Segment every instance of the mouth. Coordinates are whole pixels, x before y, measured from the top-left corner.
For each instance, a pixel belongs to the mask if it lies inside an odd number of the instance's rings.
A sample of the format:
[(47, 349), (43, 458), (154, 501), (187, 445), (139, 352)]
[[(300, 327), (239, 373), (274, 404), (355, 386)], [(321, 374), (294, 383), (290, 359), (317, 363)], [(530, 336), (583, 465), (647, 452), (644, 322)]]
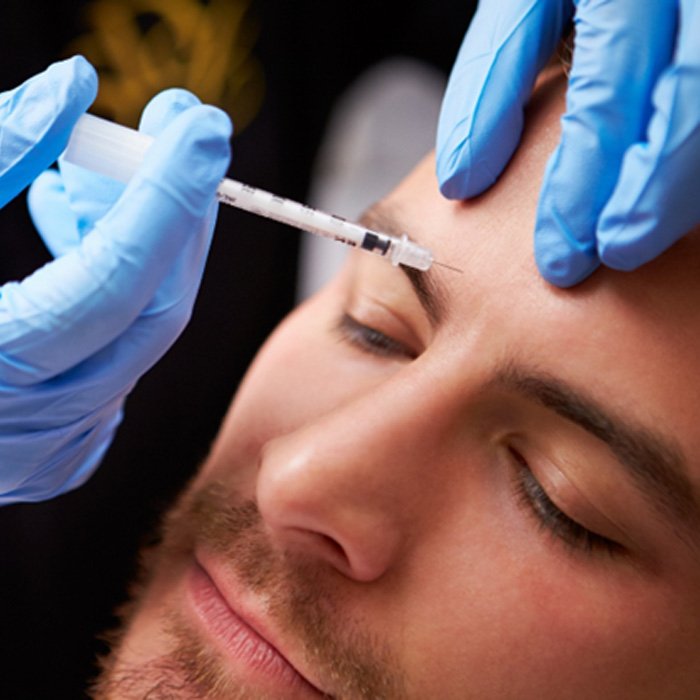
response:
[(324, 692), (296, 667), (275, 643), (262, 615), (253, 613), (254, 605), (250, 595), (243, 591), (223, 587), (223, 578), (217, 578), (215, 567), (207, 569), (196, 558), (188, 574), (187, 587), (187, 598), (198, 624), (215, 646), (222, 653), (233, 676), (246, 684), (269, 693), (275, 693), (275, 697), (323, 698), (328, 699), (332, 696)]

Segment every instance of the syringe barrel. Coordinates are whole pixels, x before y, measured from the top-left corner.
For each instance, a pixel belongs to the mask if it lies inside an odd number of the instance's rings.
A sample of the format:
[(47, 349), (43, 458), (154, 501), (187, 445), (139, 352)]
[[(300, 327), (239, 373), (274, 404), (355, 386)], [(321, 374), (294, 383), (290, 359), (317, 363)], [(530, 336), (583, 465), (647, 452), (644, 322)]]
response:
[(335, 240), (357, 246), (362, 245), (365, 229), (340, 217), (325, 213), (302, 204), (240, 182), (226, 178), (220, 184), (217, 190), (217, 196), (220, 201), (255, 214)]

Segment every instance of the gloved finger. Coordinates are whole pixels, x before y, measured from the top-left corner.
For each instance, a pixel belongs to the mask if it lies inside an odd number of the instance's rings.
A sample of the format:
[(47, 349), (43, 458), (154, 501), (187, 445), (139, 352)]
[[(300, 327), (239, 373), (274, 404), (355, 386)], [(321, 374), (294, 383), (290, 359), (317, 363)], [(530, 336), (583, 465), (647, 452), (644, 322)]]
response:
[(618, 183), (602, 214), (597, 234), (599, 255), (604, 264), (623, 271), (633, 269), (656, 257), (700, 222), (700, 198), (697, 191), (700, 178), (700, 58), (700, 7), (696, 1), (684, 0), (681, 4), (680, 29), (674, 62), (662, 75), (653, 96), (654, 110), (645, 142), (633, 145), (625, 155)]
[[(189, 317), (204, 269), (207, 254), (211, 241), (216, 214), (216, 204), (203, 221), (203, 225), (207, 232), (203, 235), (190, 237), (184, 245), (170, 272), (159, 287), (154, 296), (142, 315), (149, 317), (153, 329), (146, 334), (134, 331), (135, 336), (148, 336), (148, 342), (154, 347), (169, 346), (182, 329)], [(195, 95), (183, 89), (173, 88), (159, 93), (148, 103), (142, 115), (139, 130), (150, 135), (155, 136), (173, 119), (187, 109), (201, 103)], [(166, 313), (178, 318), (166, 323), (163, 318)], [(183, 310), (179, 312), (175, 308), (179, 306)]]
[(97, 89), (97, 77), (93, 68), (81, 55), (53, 64), (44, 72), (35, 76), (13, 90), (0, 94), (0, 199), (0, 208), (12, 199), (55, 160), (64, 149), (75, 122), (94, 100)]
[(124, 184), (101, 174), (92, 172), (59, 158), (59, 170), (69, 205), (76, 220), (76, 226), (80, 239), (91, 231), (97, 221), (107, 213), (124, 192), (125, 188)]
[(616, 183), (624, 152), (632, 144), (643, 138), (651, 112), (651, 94), (660, 74), (670, 64), (676, 34), (677, 18), (675, 6), (663, 0), (641, 3), (631, 0), (602, 3), (595, 0), (579, 0), (575, 18), (576, 34), (567, 98), (567, 109), (562, 119), (561, 141), (548, 163), (538, 205), (535, 236), (535, 256), (540, 271), (547, 280), (559, 286), (571, 286), (587, 276), (599, 265), (596, 242), (596, 229), (599, 216)]
[(506, 3), (480, 2), (460, 49), (449, 79), (442, 106), (437, 130), (436, 169), (441, 191), (448, 198), (461, 199), (479, 194), (493, 183), (506, 165), (519, 141), (523, 125), (523, 108), (530, 95), (536, 76), (551, 56), (571, 15), (571, 3), (566, 0), (512, 0)]
[(50, 169), (40, 174), (30, 187), (27, 197), (28, 208), (32, 220), (47, 248), (55, 258), (65, 254), (80, 243), (80, 237), (78, 233), (76, 217), (70, 205), (61, 176), (56, 170)]
[(4, 285), (0, 302), (0, 380), (14, 385), (33, 383), (62, 372), (88, 357), (124, 332), (150, 301), (190, 237), (208, 232), (201, 222), (210, 214), (216, 188), (227, 168), (229, 159), (230, 119), (214, 107), (200, 106), (185, 111), (166, 128), (148, 151), (145, 161), (120, 200), (83, 240), (81, 246), (46, 266), (22, 282)]
[[(48, 429), (42, 424), (30, 442), (25, 435), (31, 428), (22, 426), (25, 432), (17, 434), (14, 424), (5, 433), (0, 445), (0, 462), (4, 465), (12, 465), (12, 469), (3, 469), (0, 473), (0, 506), (13, 503), (41, 501), (76, 488), (86, 481), (99, 465), (122, 418), (121, 403), (123, 399), (119, 399), (100, 407), (98, 412), (92, 407), (77, 420)], [(37, 472), (37, 465), (42, 465), (42, 469)]]
[(159, 93), (152, 98), (143, 110), (139, 125), (139, 131), (155, 137), (177, 117), (183, 112), (190, 108), (202, 104), (197, 96), (187, 90), (179, 88), (170, 88)]
[[(94, 227), (95, 223), (107, 213), (122, 194), (125, 188), (123, 184), (103, 175), (95, 174), (60, 157), (59, 166), (71, 206), (77, 219), (78, 230), (81, 236), (85, 235)], [(157, 94), (147, 105), (141, 118), (140, 131), (155, 137), (179, 114), (186, 109), (201, 103), (193, 94), (181, 89), (170, 89)]]

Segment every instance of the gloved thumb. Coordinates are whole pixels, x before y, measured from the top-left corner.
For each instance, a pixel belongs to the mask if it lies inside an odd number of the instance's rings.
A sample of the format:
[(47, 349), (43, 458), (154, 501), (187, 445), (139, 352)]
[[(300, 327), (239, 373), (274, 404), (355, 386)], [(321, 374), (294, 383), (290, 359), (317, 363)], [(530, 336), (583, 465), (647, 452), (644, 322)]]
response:
[(0, 94), (0, 196), (0, 208), (11, 200), (55, 160), (65, 148), (70, 134), (76, 121), (94, 100), (97, 92), (97, 78), (94, 68), (80, 55), (52, 65), (45, 71), (33, 77), (15, 89)]

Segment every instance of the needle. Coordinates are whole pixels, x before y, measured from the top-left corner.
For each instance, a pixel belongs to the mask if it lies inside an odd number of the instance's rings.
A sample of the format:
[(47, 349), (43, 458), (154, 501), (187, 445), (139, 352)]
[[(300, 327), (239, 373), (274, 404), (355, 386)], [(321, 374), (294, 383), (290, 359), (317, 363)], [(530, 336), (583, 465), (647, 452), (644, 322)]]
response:
[(463, 274), (464, 271), (462, 269), (437, 261), (433, 260), (433, 264), (450, 270), (458, 273)]

